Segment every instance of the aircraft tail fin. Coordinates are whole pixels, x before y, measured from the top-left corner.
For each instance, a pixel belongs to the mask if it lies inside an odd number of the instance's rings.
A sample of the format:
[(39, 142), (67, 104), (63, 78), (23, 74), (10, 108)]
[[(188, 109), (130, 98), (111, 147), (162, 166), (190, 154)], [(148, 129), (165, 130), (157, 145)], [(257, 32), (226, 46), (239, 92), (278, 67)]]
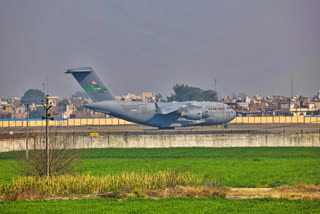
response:
[(79, 68), (69, 69), (64, 73), (71, 73), (91, 99), (95, 102), (98, 101), (111, 100), (115, 100), (108, 88), (107, 88), (105, 84), (96, 73), (93, 69), (92, 67), (81, 67)]

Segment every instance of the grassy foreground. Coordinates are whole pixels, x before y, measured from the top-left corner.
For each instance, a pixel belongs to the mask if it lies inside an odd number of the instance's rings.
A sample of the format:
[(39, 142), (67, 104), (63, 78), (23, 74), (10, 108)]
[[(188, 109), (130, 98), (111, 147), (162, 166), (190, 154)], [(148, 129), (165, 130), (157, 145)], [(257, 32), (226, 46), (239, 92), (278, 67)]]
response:
[(196, 199), (190, 198), (181, 198), (161, 199), (157, 200), (151, 199), (137, 199), (121, 200), (121, 201), (114, 199), (89, 199), (67, 200), (43, 201), (32, 201), (0, 202), (0, 207), (1, 213), (273, 213), (320, 213), (319, 201), (311, 201), (299, 200), (295, 201), (280, 199), (281, 200), (269, 199), (233, 200), (229, 200), (224, 198), (217, 197), (215, 198)]
[[(138, 186), (128, 184), (135, 196), (124, 200), (95, 198), (95, 199), (23, 201), (0, 201), (0, 213), (7, 213), (320, 213), (319, 201), (305, 200), (266, 199), (232, 200), (220, 197), (212, 197), (199, 199), (191, 198), (137, 199), (144, 197), (141, 189), (146, 186), (157, 189), (165, 186), (186, 185), (192, 186), (203, 185), (203, 180), (226, 186), (235, 187), (274, 187), (286, 185), (306, 184), (319, 185), (320, 181), (319, 176), (320, 167), (319, 160), (320, 148), (172, 148), (168, 149), (81, 149), (83, 156), (82, 163), (77, 169), (75, 180), (67, 175), (61, 183), (66, 183), (66, 186), (57, 186), (44, 178), (39, 182), (40, 196), (54, 190), (63, 193), (58, 196), (78, 194), (72, 190), (90, 189), (95, 194), (115, 189), (128, 182), (117, 182), (121, 176), (126, 179), (132, 179)], [(0, 186), (7, 188), (8, 193), (13, 193), (13, 200), (19, 187), (22, 193), (25, 186), (32, 187), (33, 178), (18, 178), (15, 159), (17, 152), (0, 153)], [(102, 186), (97, 178), (102, 178), (104, 185), (108, 185), (105, 190), (96, 188)], [(33, 188), (29, 188), (26, 194), (34, 194)], [(155, 180), (144, 179), (143, 174)], [(105, 182), (104, 177), (109, 181), (113, 178), (113, 182)], [(80, 183), (86, 186), (78, 188)], [(172, 178), (181, 183), (174, 183)], [(168, 179), (164, 183), (166, 175)]]
[[(319, 160), (320, 148), (163, 148), (159, 149), (82, 149), (83, 159), (81, 165), (77, 168), (77, 172), (81, 174), (91, 173), (93, 175), (120, 174), (123, 172), (145, 172), (168, 171), (188, 172), (200, 178), (205, 178), (209, 180), (214, 180), (222, 185), (233, 187), (276, 187), (286, 185), (307, 184), (320, 185), (319, 175), (320, 167)], [(17, 153), (13, 152), (9, 153), (0, 153), (0, 183), (4, 183), (9, 182), (12, 178), (17, 177), (16, 164), (13, 158)]]

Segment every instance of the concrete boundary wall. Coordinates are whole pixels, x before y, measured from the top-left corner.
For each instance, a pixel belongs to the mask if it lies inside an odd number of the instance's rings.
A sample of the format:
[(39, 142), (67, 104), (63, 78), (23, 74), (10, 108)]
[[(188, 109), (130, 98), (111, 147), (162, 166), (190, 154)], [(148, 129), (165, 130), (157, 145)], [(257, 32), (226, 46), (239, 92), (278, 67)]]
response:
[[(319, 133), (284, 134), (286, 133), (278, 134), (271, 133), (269, 134), (247, 134), (243, 133), (237, 134), (232, 133), (228, 134), (161, 134), (147, 135), (143, 134), (135, 135), (131, 135), (127, 133), (109, 133), (100, 136), (74, 135), (57, 136), (58, 142), (68, 142), (73, 145), (73, 148), (159, 148), (182, 147), (261, 147), (320, 147)], [(25, 150), (25, 139), (13, 139), (9, 140), (0, 140), (0, 152), (5, 152), (21, 150)], [(34, 141), (40, 142), (40, 137), (36, 137), (29, 140), (29, 148), (33, 149)]]

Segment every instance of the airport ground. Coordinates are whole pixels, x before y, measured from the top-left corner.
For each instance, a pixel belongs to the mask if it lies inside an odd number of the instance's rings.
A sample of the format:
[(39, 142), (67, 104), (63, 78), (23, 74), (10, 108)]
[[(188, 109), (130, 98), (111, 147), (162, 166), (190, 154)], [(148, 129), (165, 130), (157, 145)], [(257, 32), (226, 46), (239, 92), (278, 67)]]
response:
[[(113, 148), (95, 149), (81, 149), (83, 159), (77, 169), (77, 173), (98, 176), (106, 174), (118, 174), (125, 171), (130, 172), (181, 171), (188, 172), (199, 177), (206, 177), (209, 181), (213, 181), (222, 186), (236, 188), (272, 188), (303, 185), (306, 190), (311, 187), (319, 190), (320, 180), (319, 176), (320, 166), (319, 161), (320, 147), (265, 148), (189, 148), (117, 149)], [(18, 201), (0, 201), (1, 213), (44, 213), (47, 208), (53, 213), (85, 213), (89, 212), (112, 213), (140, 212), (157, 213), (257, 213), (320, 213), (319, 199), (309, 200), (304, 193), (295, 192), (284, 199), (273, 199), (269, 198), (238, 200), (232, 200), (224, 197), (194, 198), (165, 198), (161, 199), (147, 198), (112, 199), (108, 198), (70, 199), (79, 197), (66, 197), (62, 200)], [(174, 130), (158, 130), (150, 127), (134, 125), (116, 126), (92, 126), (51, 128), (51, 132), (59, 132), (67, 134), (77, 132), (81, 133), (104, 132), (120, 132), (158, 134), (164, 132), (179, 134), (180, 133), (221, 133), (240, 132), (249, 133), (253, 132), (270, 133), (319, 133), (319, 124), (299, 124), (239, 125), (233, 124), (227, 129), (220, 127), (210, 127), (178, 128)], [(0, 184), (6, 184), (17, 177), (17, 167), (13, 155), (22, 152), (0, 153)], [(13, 129), (7, 130), (1, 130), (2, 134), (8, 136), (9, 132), (25, 134), (25, 129)], [(43, 132), (44, 128), (32, 128), (31, 133)], [(298, 197), (294, 200), (287, 200), (291, 197)]]
[[(150, 173), (160, 171), (187, 172), (220, 186), (236, 188), (274, 188), (286, 186), (294, 186), (303, 184), (302, 189), (316, 189), (316, 195), (319, 190), (319, 173), (320, 169), (319, 158), (320, 148), (309, 148), (293, 147), (291, 148), (186, 148), (136, 149), (82, 149), (82, 160), (77, 169), (77, 173), (98, 176), (109, 174), (118, 174), (124, 172), (135, 172), (139, 173), (146, 172)], [(210, 212), (249, 213), (319, 213), (319, 199), (309, 200), (305, 192), (294, 191), (286, 197), (296, 200), (280, 199), (264, 199), (234, 200), (223, 197), (193, 198), (191, 193), (188, 198), (166, 198), (162, 199), (146, 198), (113, 199), (107, 198), (80, 199), (74, 200), (82, 197), (72, 196), (63, 196), (64, 200), (43, 201), (4, 201), (0, 202), (1, 213), (42, 213), (46, 208), (54, 212), (67, 213), (74, 212), (81, 213), (92, 212), (123, 213), (129, 210), (133, 212), (170, 213), (206, 213)], [(10, 183), (10, 180), (17, 177), (17, 167), (12, 155), (20, 152), (10, 152), (8, 153), (0, 153), (0, 184)]]
[[(286, 133), (320, 133), (320, 124), (230, 124), (228, 129), (223, 128), (223, 126), (208, 126), (190, 127), (186, 127), (176, 128), (172, 130), (168, 129), (160, 130), (154, 127), (138, 125), (111, 125), (101, 126), (103, 125), (92, 126), (88, 125), (84, 126), (55, 127), (50, 127), (50, 132), (61, 133), (71, 133), (75, 132), (80, 133), (103, 132), (119, 132), (155, 134), (161, 134), (166, 133), (170, 134), (189, 133), (213, 133), (211, 134), (220, 133)], [(10, 137), (10, 135), (21, 134), (26, 133), (26, 127), (22, 128), (14, 127), (9, 127), (0, 129), (0, 138)], [(45, 127), (29, 127), (30, 133), (39, 133), (45, 131)]]

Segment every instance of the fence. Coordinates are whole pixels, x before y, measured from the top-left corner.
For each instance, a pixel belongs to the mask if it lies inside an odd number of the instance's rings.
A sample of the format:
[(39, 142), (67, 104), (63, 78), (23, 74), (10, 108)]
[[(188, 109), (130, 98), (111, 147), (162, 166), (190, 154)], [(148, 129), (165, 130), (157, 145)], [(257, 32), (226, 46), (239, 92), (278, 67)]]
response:
[[(299, 124), (297, 123), (305, 124), (309, 124), (320, 123), (320, 116), (302, 116), (296, 117), (286, 116), (288, 117), (282, 116), (275, 116), (271, 117), (237, 117), (229, 123), (236, 124), (289, 124)], [(52, 121), (48, 121), (50, 126), (72, 126), (95, 125), (131, 125), (135, 123), (116, 118), (74, 118), (70, 119), (58, 118)], [(26, 127), (27, 123), (26, 119), (0, 119), (0, 128), (15, 127)], [(38, 127), (45, 126), (45, 120), (37, 119), (29, 119), (29, 127)]]
[(320, 123), (320, 116), (271, 116), (267, 117), (237, 117), (229, 123), (240, 124), (298, 124), (296, 123), (307, 124)]
[[(49, 124), (51, 126), (73, 126), (92, 125), (125, 125), (134, 124), (134, 123), (120, 119), (116, 118), (87, 118), (67, 119), (58, 118), (52, 121), (50, 119)], [(1, 119), (0, 122), (0, 128), (3, 127), (3, 128), (8, 127), (26, 127), (27, 123), (26, 119), (9, 119), (11, 120), (5, 119)], [(39, 127), (47, 125), (45, 120), (37, 119), (29, 119), (29, 127)]]

